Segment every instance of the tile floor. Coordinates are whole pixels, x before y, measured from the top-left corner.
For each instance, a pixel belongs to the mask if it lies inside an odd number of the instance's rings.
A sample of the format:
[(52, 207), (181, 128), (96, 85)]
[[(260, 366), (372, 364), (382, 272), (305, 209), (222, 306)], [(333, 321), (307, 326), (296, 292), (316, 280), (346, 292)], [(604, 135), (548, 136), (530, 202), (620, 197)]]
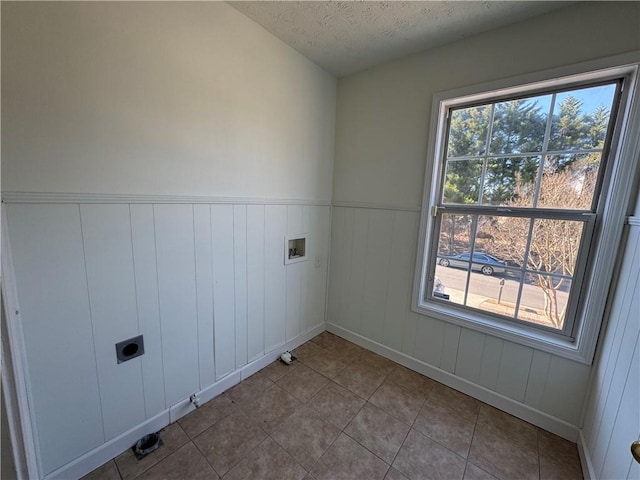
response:
[(533, 479), (557, 479), (570, 480), (583, 478), (576, 445), (423, 376), (327, 332), (322, 333), (293, 352), (298, 360), (288, 366), (277, 361), (163, 430), (161, 437), (165, 445), (139, 462), (130, 450), (87, 475), (86, 480), (176, 479), (311, 480), (346, 479), (379, 480), (422, 479)]

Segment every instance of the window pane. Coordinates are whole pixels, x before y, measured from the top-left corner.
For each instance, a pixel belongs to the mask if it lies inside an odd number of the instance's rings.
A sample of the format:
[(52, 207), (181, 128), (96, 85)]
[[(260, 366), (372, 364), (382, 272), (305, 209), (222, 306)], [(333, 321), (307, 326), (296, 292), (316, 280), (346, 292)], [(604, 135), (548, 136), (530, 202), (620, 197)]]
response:
[(530, 270), (573, 276), (583, 233), (584, 226), (583, 222), (577, 221), (542, 219), (536, 219), (534, 225), (527, 267)]
[(495, 109), (490, 150), (492, 154), (529, 153), (541, 152), (542, 148), (552, 95), (543, 96), (497, 103)]
[(530, 224), (531, 220), (527, 218), (519, 218), (503, 216), (480, 216), (478, 220), (478, 230), (475, 248), (476, 252), (486, 252), (499, 262), (507, 262), (507, 266), (518, 267), (523, 265)]
[(438, 256), (443, 255), (447, 255), (451, 256), (460, 254), (470, 251), (470, 236), (472, 233), (473, 224), (472, 223), (472, 215), (461, 215), (443, 214), (440, 226), (440, 230), (438, 246)]
[(537, 173), (541, 157), (508, 157), (505, 158), (488, 159), (484, 182), (482, 204), (489, 205), (528, 207), (533, 206), (533, 195), (535, 187)]
[(596, 188), (601, 158), (601, 153), (592, 153), (588, 154), (562, 155), (546, 155), (545, 164), (537, 206), (543, 208), (554, 208), (590, 210)]
[(517, 319), (534, 323), (561, 330), (564, 324), (570, 289), (572, 283), (570, 279), (554, 277), (540, 273), (528, 273), (525, 278)]
[(457, 160), (455, 161), (447, 161), (446, 172), (446, 179), (442, 202), (452, 204), (477, 204), (480, 187), (480, 181), (482, 174), (482, 160)]
[(470, 237), (473, 232), (473, 215), (458, 215), (444, 214), (441, 221), (438, 248), (438, 255), (436, 261), (434, 285), (434, 291), (439, 287), (446, 296), (434, 295), (439, 298), (444, 298), (454, 303), (463, 305), (467, 278), (467, 270), (469, 265)]
[(447, 150), (447, 157), (477, 156), (485, 153), (486, 147), (488, 127), (491, 110), (490, 106), (480, 106), (451, 111), (451, 118)]
[(467, 305), (484, 311), (501, 315), (513, 318), (515, 315), (515, 309), (520, 285), (521, 271), (514, 269), (505, 269), (504, 273), (495, 273), (492, 275), (486, 275), (479, 272), (472, 271), (469, 286), (469, 294), (467, 298)]
[(615, 84), (607, 85), (560, 93), (556, 97), (549, 146), (548, 151), (602, 148), (608, 126), (611, 109), (616, 88)]

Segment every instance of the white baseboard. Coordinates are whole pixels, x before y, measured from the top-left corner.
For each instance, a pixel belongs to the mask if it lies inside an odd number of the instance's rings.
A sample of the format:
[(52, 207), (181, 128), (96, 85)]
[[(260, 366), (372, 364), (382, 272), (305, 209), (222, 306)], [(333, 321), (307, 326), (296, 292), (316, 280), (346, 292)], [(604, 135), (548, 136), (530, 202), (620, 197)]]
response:
[(578, 430), (576, 426), (493, 391), (409, 356), (331, 323), (326, 323), (328, 331), (392, 360), (404, 366), (427, 376), (437, 381), (537, 426), (573, 442), (578, 441)]
[(105, 443), (49, 474), (44, 477), (46, 480), (80, 478), (123, 452), (132, 446), (143, 436), (160, 430), (170, 423), (169, 410), (165, 410), (157, 415), (109, 441)]
[[(158, 431), (196, 409), (188, 397), (150, 419), (134, 427), (128, 431), (105, 443), (45, 476), (45, 480), (79, 478), (92, 471), (128, 449), (133, 445), (144, 435)], [(196, 393), (202, 405), (268, 365), (281, 356), (281, 352), (293, 350), (325, 330), (325, 325), (321, 324), (285, 343), (282, 348), (274, 350), (255, 360)]]
[(580, 429), (577, 443), (582, 469), (584, 480), (597, 480), (590, 453), (587, 447), (586, 440), (584, 437), (584, 433), (582, 429)]

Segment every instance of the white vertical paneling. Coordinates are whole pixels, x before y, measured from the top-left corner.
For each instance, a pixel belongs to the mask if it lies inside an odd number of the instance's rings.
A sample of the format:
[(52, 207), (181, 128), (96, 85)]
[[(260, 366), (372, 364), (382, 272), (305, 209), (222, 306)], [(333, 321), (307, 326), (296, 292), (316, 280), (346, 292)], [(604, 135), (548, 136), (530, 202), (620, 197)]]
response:
[(104, 435), (84, 258), (79, 209), (78, 205), (7, 205), (6, 210), (20, 309), (29, 373), (31, 398), (43, 472), (47, 473), (76, 458), (104, 442)]
[(525, 346), (505, 341), (502, 347), (502, 353), (496, 385), (497, 392), (521, 402), (524, 400), (527, 383), (533, 355), (533, 349)]
[(453, 373), (455, 370), (459, 345), (459, 341), (461, 330), (459, 326), (447, 323), (444, 323), (444, 330), (441, 362), (440, 363), (440, 368)]
[(482, 358), (479, 376), (477, 380), (478, 384), (483, 386), (492, 390), (496, 390), (500, 363), (501, 362), (504, 340), (488, 335), (486, 335), (484, 341), (484, 345)]
[(315, 273), (315, 260), (318, 250), (318, 237), (319, 233), (316, 224), (318, 220), (315, 207), (304, 206), (302, 212), (302, 230), (308, 234), (306, 249), (307, 259), (302, 268), (300, 291), (300, 333), (305, 333), (311, 328), (313, 324), (312, 320), (314, 316), (312, 310), (313, 298), (309, 291), (309, 287)]
[(582, 409), (589, 377), (590, 366), (555, 356), (551, 356), (541, 409), (547, 413), (575, 425), (577, 425)]
[(247, 205), (247, 286), (248, 304), (247, 309), (248, 331), (248, 361), (252, 361), (264, 354), (264, 322), (265, 258), (264, 252), (265, 240), (264, 236), (265, 228), (265, 208), (261, 205)]
[(212, 246), (213, 250), (212, 256), (213, 264), (215, 355), (216, 379), (220, 379), (235, 370), (236, 359), (235, 354), (235, 298), (233, 224), (234, 218), (234, 209), (232, 205), (211, 205)]
[(629, 470), (629, 455), (622, 455), (628, 451), (631, 443), (637, 439), (640, 433), (640, 344), (636, 338), (636, 347), (628, 371), (623, 392), (619, 404), (610, 439), (607, 446), (602, 469), (599, 474), (599, 478), (621, 479), (626, 477)]
[(413, 226), (415, 222), (413, 212), (394, 212), (391, 253), (388, 275), (387, 296), (383, 332), (383, 343), (396, 350), (401, 350), (403, 342), (403, 333), (405, 326), (405, 319), (410, 306), (410, 298), (412, 287), (412, 277), (411, 273), (415, 255)]
[[(344, 210), (344, 223), (342, 241), (337, 247), (341, 252), (342, 266), (339, 270), (338, 285), (336, 292), (337, 298), (337, 323), (342, 326), (348, 329), (353, 328), (351, 316), (351, 309), (354, 308), (350, 295), (350, 290), (352, 283), (351, 277), (353, 254), (355, 218), (358, 209), (348, 208)], [(357, 302), (357, 299), (353, 299), (353, 302)]]
[(199, 369), (199, 376), (200, 388), (205, 388), (215, 382), (214, 324), (212, 253), (212, 234), (210, 205), (194, 205), (194, 238), (197, 305)]
[(265, 210), (265, 276), (267, 280), (265, 284), (265, 354), (285, 344), (286, 328), (286, 271), (284, 263), (284, 243), (287, 225), (287, 207), (279, 205), (266, 205)]
[(94, 344), (99, 380), (105, 435), (108, 440), (145, 420), (145, 402), (143, 389), (141, 357), (117, 364), (115, 343), (140, 335), (137, 314), (132, 248), (130, 215), (128, 205), (82, 205), (81, 210), (81, 219), (94, 340)]
[(166, 399), (168, 406), (173, 405), (198, 390), (199, 384), (197, 316), (196, 298), (193, 205), (154, 205), (157, 258), (159, 297), (161, 321), (163, 362), (164, 367)]
[(345, 314), (343, 320), (345, 328), (359, 334), (362, 330), (363, 316), (363, 300), (365, 276), (367, 243), (368, 239), (369, 217), (369, 211), (364, 209), (352, 209), (353, 215), (353, 227), (350, 245), (344, 247), (344, 250), (349, 256), (346, 261), (349, 266), (349, 278), (347, 284), (343, 287), (342, 292), (343, 306)]
[(552, 355), (548, 353), (534, 350), (527, 387), (525, 394), (524, 403), (536, 409), (542, 409), (548, 374)]
[[(618, 284), (625, 284), (611, 309), (611, 320), (621, 326), (622, 336), (616, 335), (614, 348), (610, 355), (606, 380), (602, 387), (606, 389), (606, 393), (601, 401), (599, 419), (596, 423), (593, 432), (596, 439), (593, 445), (592, 460), (597, 472), (603, 468), (607, 451), (607, 447), (614, 433), (614, 423), (620, 409), (620, 405), (631, 365), (629, 362), (638, 346), (638, 337), (640, 333), (640, 324), (638, 320), (640, 285), (637, 263), (628, 270), (624, 267), (621, 272), (621, 280)], [(630, 235), (625, 262), (631, 258), (636, 261), (640, 248), (640, 244), (637, 240), (633, 243), (634, 235)], [(624, 412), (628, 417), (631, 412)]]
[[(330, 207), (310, 207), (310, 226), (309, 233), (312, 240), (312, 256), (308, 262), (309, 276), (307, 285), (306, 302), (307, 331), (320, 325), (325, 322), (325, 318), (327, 283), (327, 276), (329, 256), (329, 246), (330, 218), (331, 212)], [(316, 266), (315, 257), (319, 257), (319, 266)]]
[(485, 340), (486, 335), (475, 331), (463, 328), (461, 331), (456, 365), (455, 374), (477, 384), (480, 376)]
[(286, 341), (289, 341), (297, 337), (300, 333), (301, 311), (301, 297), (302, 291), (301, 287), (303, 275), (303, 271), (307, 265), (307, 262), (298, 262), (286, 266), (286, 326), (285, 330), (286, 334)]
[(330, 268), (328, 308), (327, 321), (341, 326), (339, 319), (339, 313), (340, 293), (341, 289), (346, 287), (346, 283), (344, 280), (347, 270), (345, 266), (346, 255), (344, 249), (344, 235), (346, 216), (346, 209), (337, 207), (332, 209), (331, 222), (332, 223), (330, 247), (331, 253), (331, 264)]
[(239, 368), (247, 364), (248, 359), (247, 348), (248, 319), (247, 318), (247, 210), (245, 205), (234, 205), (233, 210), (234, 219), (233, 232), (234, 251), (235, 293), (235, 327), (236, 361), (236, 368)]
[[(602, 457), (602, 450), (606, 435), (601, 435), (600, 430), (603, 424), (603, 417), (611, 414), (612, 405), (607, 403), (612, 389), (619, 393), (620, 385), (616, 389), (614, 382), (618, 365), (618, 359), (622, 358), (623, 362), (630, 357), (620, 356), (622, 344), (628, 339), (628, 331), (630, 319), (637, 317), (637, 311), (630, 311), (633, 297), (632, 292), (638, 287), (638, 270), (637, 266), (640, 261), (640, 227), (629, 228), (624, 255), (617, 283), (616, 294), (613, 299), (606, 328), (592, 382), (591, 396), (585, 413), (584, 430), (589, 450)], [(629, 343), (625, 349), (625, 355), (629, 355)], [(638, 322), (632, 322), (631, 330)]]
[[(369, 215), (369, 226), (366, 250), (366, 261), (363, 297), (362, 323), (361, 334), (377, 342), (382, 343), (388, 281), (388, 274), (390, 265), (394, 216), (392, 211), (384, 210), (372, 210)], [(359, 244), (354, 248), (360, 248)]]
[(413, 356), (415, 351), (417, 332), (418, 326), (424, 317), (412, 311), (408, 311), (405, 320), (405, 327), (403, 330), (403, 341), (401, 351), (409, 356)]
[(133, 250), (133, 260), (135, 275), (139, 330), (144, 335), (145, 353), (141, 358), (145, 400), (146, 417), (151, 418), (166, 408), (165, 395), (160, 314), (159, 307), (155, 233), (153, 207), (152, 205), (135, 204), (130, 206), (131, 227)]
[(417, 324), (414, 354), (415, 358), (423, 361), (428, 364), (438, 367), (441, 365), (443, 345), (444, 341), (445, 328), (446, 324), (444, 322), (428, 317), (421, 316)]
[[(307, 266), (308, 259), (306, 262), (293, 263), (286, 266), (286, 321), (285, 336), (287, 342), (297, 337), (300, 333), (301, 311), (302, 306), (301, 301), (303, 272)], [(298, 205), (289, 205), (287, 208), (287, 235), (294, 235), (308, 232), (303, 232), (303, 207)]]

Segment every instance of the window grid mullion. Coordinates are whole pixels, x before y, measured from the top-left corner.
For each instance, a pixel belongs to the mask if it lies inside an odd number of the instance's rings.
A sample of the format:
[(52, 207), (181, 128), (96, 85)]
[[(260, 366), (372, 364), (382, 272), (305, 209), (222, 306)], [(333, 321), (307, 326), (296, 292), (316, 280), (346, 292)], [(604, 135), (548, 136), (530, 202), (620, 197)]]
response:
[(545, 159), (550, 141), (551, 130), (553, 119), (553, 114), (555, 107), (556, 97), (556, 93), (553, 93), (550, 104), (550, 108), (545, 129), (545, 131), (538, 170), (537, 175), (532, 208), (536, 208), (538, 203), (541, 185), (544, 172)]

